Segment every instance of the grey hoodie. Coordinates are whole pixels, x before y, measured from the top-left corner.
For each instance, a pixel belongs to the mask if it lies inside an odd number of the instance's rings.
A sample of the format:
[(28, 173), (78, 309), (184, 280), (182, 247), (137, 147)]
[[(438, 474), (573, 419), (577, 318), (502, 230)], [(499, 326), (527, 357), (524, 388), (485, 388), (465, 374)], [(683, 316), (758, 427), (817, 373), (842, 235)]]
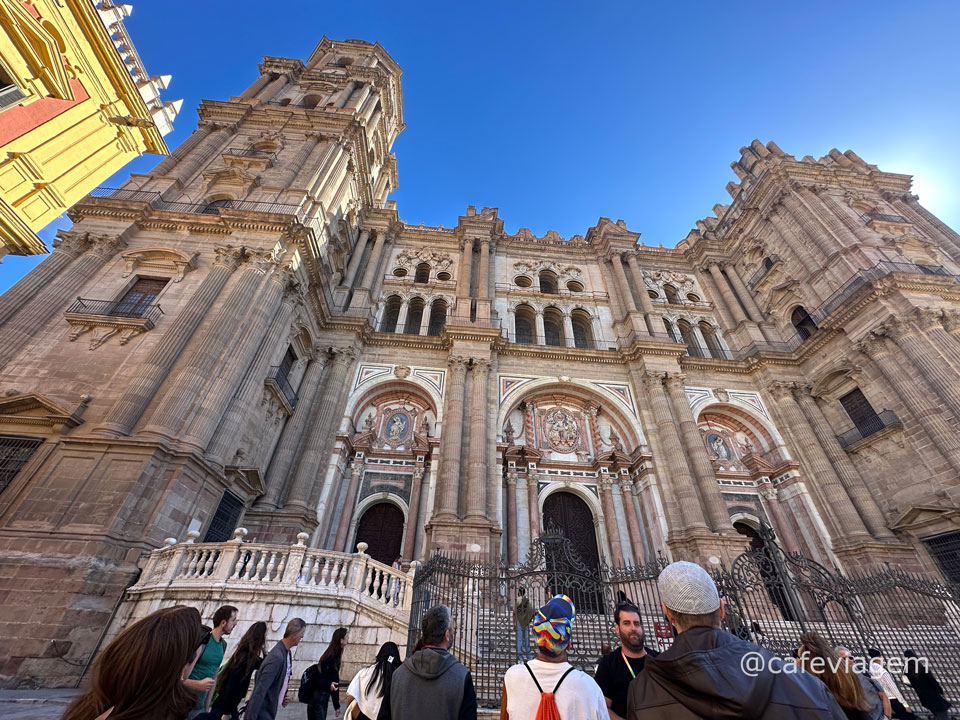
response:
[(392, 720), (475, 720), (477, 716), (476, 695), (469, 670), (444, 649), (428, 647), (413, 654), (393, 674), (389, 691), (389, 704)]

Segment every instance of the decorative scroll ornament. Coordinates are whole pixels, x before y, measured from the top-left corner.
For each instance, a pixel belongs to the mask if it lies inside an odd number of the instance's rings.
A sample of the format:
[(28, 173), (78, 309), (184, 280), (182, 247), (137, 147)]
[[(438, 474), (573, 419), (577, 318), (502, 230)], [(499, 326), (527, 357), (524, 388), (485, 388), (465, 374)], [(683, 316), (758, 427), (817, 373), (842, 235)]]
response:
[(552, 448), (558, 452), (565, 453), (573, 451), (577, 446), (579, 438), (579, 428), (577, 420), (560, 407), (547, 412), (545, 419), (545, 428), (547, 440)]

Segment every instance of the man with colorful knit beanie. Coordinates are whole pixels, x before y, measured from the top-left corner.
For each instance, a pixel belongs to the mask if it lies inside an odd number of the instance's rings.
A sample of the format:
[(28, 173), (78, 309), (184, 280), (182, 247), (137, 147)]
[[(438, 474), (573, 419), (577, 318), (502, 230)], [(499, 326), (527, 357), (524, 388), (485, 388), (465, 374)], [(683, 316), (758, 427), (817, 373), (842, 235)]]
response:
[(536, 638), (538, 658), (511, 667), (505, 674), (501, 708), (500, 720), (608, 720), (609, 716), (602, 692), (594, 679), (567, 663), (567, 656), (572, 640), (572, 626), (575, 615), (574, 603), (566, 595), (556, 595), (538, 611), (533, 620), (533, 628)]

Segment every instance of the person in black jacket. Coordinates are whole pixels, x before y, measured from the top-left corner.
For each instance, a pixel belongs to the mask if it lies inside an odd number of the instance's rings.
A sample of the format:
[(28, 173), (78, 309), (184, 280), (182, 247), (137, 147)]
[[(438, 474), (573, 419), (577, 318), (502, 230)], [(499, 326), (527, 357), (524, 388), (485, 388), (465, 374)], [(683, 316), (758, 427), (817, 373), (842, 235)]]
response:
[(222, 720), (239, 720), (239, 705), (246, 696), (253, 672), (259, 668), (265, 653), (267, 625), (264, 621), (254, 623), (242, 637), (236, 650), (218, 676), (216, 688), (216, 696), (211, 707), (211, 715)]
[(317, 664), (308, 669), (306, 676), (310, 689), (304, 694), (308, 699), (308, 720), (326, 720), (329, 703), (332, 699), (336, 716), (340, 717), (339, 686), (339, 675), (343, 651), (346, 644), (347, 629), (341, 627), (334, 631), (331, 641), (319, 660)]
[(906, 659), (905, 666), (905, 678), (916, 693), (922, 705), (933, 713), (934, 720), (945, 720), (949, 717), (947, 712), (951, 707), (951, 703), (945, 699), (942, 688), (927, 666), (926, 658), (918, 658), (914, 650), (908, 649), (903, 652)]

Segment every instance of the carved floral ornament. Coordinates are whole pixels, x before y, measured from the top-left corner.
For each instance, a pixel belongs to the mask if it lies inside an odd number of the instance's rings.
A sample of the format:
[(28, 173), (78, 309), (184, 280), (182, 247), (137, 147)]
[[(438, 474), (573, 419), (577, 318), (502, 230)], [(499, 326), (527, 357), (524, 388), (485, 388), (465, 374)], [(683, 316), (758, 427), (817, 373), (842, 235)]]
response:
[(550, 271), (557, 275), (559, 279), (574, 279), (581, 280), (583, 276), (582, 269), (574, 265), (555, 263), (551, 261), (531, 262), (533, 261), (521, 261), (514, 263), (514, 275), (526, 275), (532, 277), (546, 270)]
[(694, 279), (690, 276), (667, 270), (657, 270), (655, 271), (643, 271), (644, 282), (649, 289), (656, 290), (662, 294), (662, 289), (665, 284), (669, 284), (674, 286), (678, 292), (684, 294), (698, 292), (696, 286)]
[(424, 262), (429, 263), (435, 270), (448, 270), (453, 264), (453, 258), (447, 253), (442, 253), (425, 247), (416, 251), (405, 249), (400, 252), (395, 259), (395, 264), (404, 267), (413, 267)]

